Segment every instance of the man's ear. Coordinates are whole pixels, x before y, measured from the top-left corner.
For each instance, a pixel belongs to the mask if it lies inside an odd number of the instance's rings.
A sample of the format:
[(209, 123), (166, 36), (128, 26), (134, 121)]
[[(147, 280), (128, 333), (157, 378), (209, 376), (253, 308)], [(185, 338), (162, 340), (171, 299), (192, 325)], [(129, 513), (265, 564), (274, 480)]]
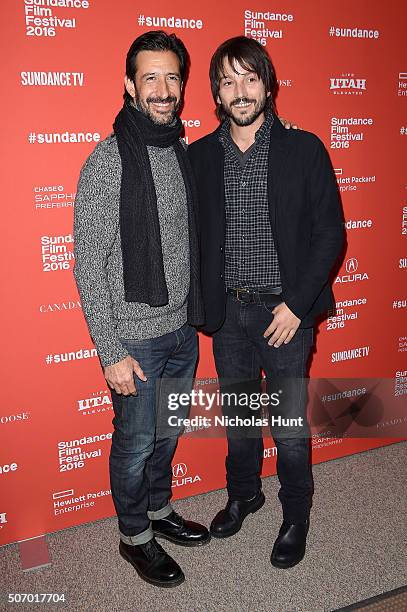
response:
[(134, 82), (127, 77), (127, 74), (124, 78), (124, 83), (126, 90), (130, 96), (134, 99), (135, 97), (135, 87)]
[(267, 92), (266, 97), (270, 97), (271, 93), (272, 92)]
[(216, 99), (216, 102), (221, 105), (221, 100), (219, 96), (219, 94)]

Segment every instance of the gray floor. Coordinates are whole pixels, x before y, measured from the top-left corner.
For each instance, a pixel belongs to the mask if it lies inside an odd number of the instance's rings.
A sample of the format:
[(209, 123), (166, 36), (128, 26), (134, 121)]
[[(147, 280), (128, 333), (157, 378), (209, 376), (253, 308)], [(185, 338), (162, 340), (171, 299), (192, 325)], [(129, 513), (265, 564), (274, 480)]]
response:
[[(314, 466), (315, 495), (307, 553), (302, 563), (289, 570), (277, 570), (269, 562), (270, 551), (281, 521), (280, 507), (277, 497), (278, 484), (276, 476), (263, 480), (267, 503), (258, 513), (247, 518), (240, 533), (226, 540), (214, 540), (202, 549), (186, 549), (167, 543), (163, 544), (182, 566), (186, 575), (186, 583), (174, 589), (157, 589), (141, 581), (130, 566), (117, 555), (116, 519), (109, 519), (54, 534), (48, 537), (52, 563), (50, 568), (24, 573), (20, 569), (17, 545), (11, 545), (0, 549), (2, 592), (65, 593), (69, 611), (212, 612), (312, 612), (329, 611), (407, 584), (405, 547), (402, 543), (406, 532), (406, 465), (407, 443), (403, 442), (357, 455)], [(176, 502), (176, 509), (187, 518), (193, 518), (207, 524), (226, 499), (224, 490)], [(25, 606), (10, 604), (2, 609), (8, 610), (39, 609), (50, 610), (60, 606), (49, 604)]]

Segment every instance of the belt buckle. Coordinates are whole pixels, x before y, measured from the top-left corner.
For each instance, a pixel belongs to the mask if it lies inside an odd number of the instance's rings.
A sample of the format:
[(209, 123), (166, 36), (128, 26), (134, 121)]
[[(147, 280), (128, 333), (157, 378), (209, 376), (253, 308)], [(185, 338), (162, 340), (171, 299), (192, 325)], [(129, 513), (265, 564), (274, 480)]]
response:
[[(240, 288), (236, 288), (236, 298), (240, 301), (246, 303), (250, 302), (250, 297), (250, 293), (248, 289)], [(249, 299), (243, 299), (241, 296), (241, 294), (246, 294), (246, 295)]]

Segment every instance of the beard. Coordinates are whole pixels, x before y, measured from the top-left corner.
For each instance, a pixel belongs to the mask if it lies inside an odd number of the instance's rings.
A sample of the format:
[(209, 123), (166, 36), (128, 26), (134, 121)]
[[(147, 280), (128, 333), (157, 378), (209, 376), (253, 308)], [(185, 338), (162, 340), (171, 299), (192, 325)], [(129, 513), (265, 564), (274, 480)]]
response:
[[(144, 102), (136, 93), (135, 101), (135, 105), (140, 112), (150, 119), (150, 121), (156, 125), (168, 125), (172, 124), (182, 101), (177, 100), (175, 96), (169, 96), (165, 98), (150, 97)], [(150, 103), (165, 103), (168, 102), (173, 102), (174, 106), (171, 112), (162, 115), (153, 113), (150, 108)]]
[[(237, 98), (231, 102), (228, 106), (222, 104), (222, 108), (228, 117), (238, 126), (247, 126), (252, 124), (264, 111), (266, 107), (267, 101), (266, 95), (263, 95), (260, 99), (256, 100), (243, 97), (244, 98)], [(233, 107), (242, 102), (245, 103), (254, 103), (254, 108), (249, 114), (241, 116), (235, 116), (233, 113)]]

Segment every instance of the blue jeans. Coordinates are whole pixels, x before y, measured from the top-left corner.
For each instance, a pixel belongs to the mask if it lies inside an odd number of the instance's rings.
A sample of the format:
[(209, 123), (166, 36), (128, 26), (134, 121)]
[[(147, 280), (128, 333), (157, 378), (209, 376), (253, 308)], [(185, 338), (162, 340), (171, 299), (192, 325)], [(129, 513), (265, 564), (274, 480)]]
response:
[[(110, 475), (112, 496), (119, 522), (120, 537), (126, 543), (135, 545), (145, 543), (153, 537), (150, 520), (158, 520), (170, 514), (172, 510), (170, 503), (172, 478), (171, 463), (176, 447), (181, 428), (172, 427), (167, 437), (157, 435), (157, 421), (160, 402), (160, 388), (163, 381), (173, 379), (176, 391), (190, 393), (197, 360), (197, 337), (195, 329), (186, 324), (180, 329), (156, 338), (144, 340), (120, 339), (131, 356), (138, 361), (147, 378), (146, 383), (136, 378), (137, 396), (125, 396), (112, 392), (114, 415), (113, 423), (114, 427), (110, 457)], [(178, 412), (177, 416), (187, 416)]]
[[(214, 334), (213, 343), (215, 362), (222, 392), (240, 387), (240, 392), (252, 392), (260, 387), (260, 367), (265, 371), (268, 394), (282, 388), (284, 400), (277, 408), (269, 407), (269, 420), (274, 415), (292, 418), (303, 417), (304, 427), (288, 429), (276, 426), (270, 427), (277, 450), (277, 472), (280, 483), (279, 498), (282, 504), (284, 519), (291, 523), (304, 521), (309, 515), (313, 487), (309, 451), (310, 444), (308, 425), (306, 419), (306, 376), (307, 364), (313, 340), (313, 328), (298, 329), (291, 341), (277, 348), (269, 346), (263, 334), (273, 319), (272, 310), (281, 300), (277, 295), (264, 298), (258, 303), (243, 303), (228, 295), (224, 325)], [(234, 500), (250, 499), (261, 489), (261, 474), (264, 447), (260, 428), (251, 428), (245, 432), (231, 427), (227, 429), (228, 453), (226, 460), (227, 486), (229, 497)], [(224, 414), (238, 414), (243, 417), (249, 417), (250, 409), (233, 406), (223, 410)]]

